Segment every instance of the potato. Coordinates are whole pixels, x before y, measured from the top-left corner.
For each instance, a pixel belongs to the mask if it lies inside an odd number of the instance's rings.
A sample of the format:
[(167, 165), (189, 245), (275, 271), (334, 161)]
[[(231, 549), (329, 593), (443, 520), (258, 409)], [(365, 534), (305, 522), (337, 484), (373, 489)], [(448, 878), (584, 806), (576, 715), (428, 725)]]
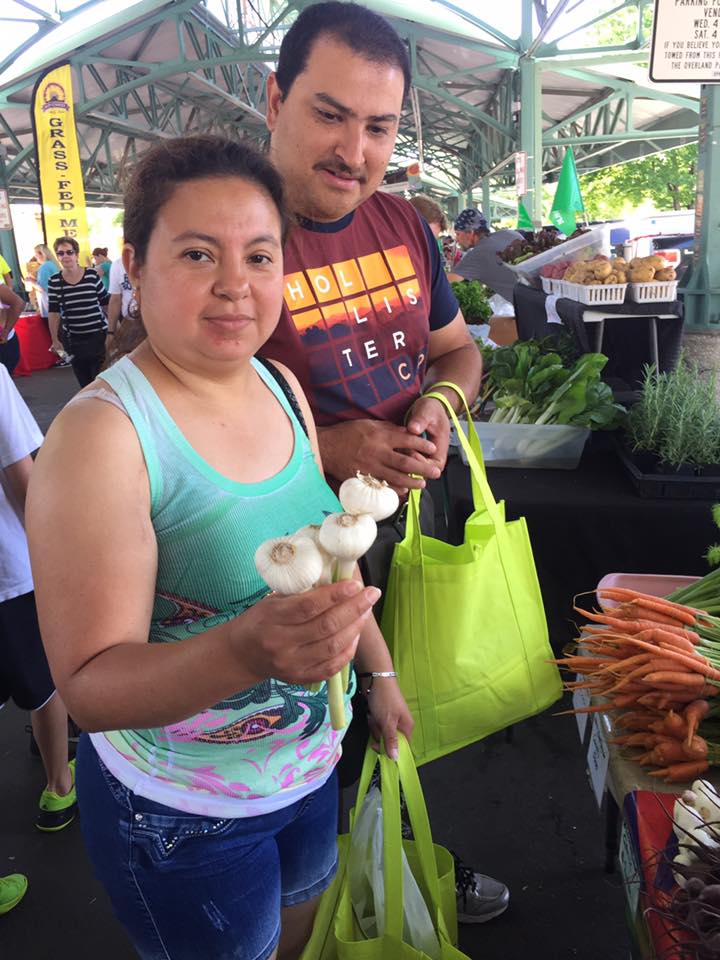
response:
[(595, 278), (603, 280), (613, 271), (609, 261), (597, 260), (593, 265), (593, 274)]
[(603, 281), (603, 285), (615, 284), (619, 283), (617, 273), (611, 272)]
[(626, 272), (618, 269), (617, 274), (618, 279), (617, 282), (625, 285), (628, 281), (628, 276)]
[(645, 264), (653, 267), (657, 270), (658, 269), (666, 269), (668, 266), (667, 261), (662, 257), (658, 255), (653, 255), (645, 258)]
[(643, 266), (635, 269), (631, 269), (629, 273), (629, 278), (630, 282), (634, 283), (651, 282), (654, 278), (655, 272), (653, 266)]
[(671, 267), (666, 267), (662, 269), (656, 270), (654, 279), (660, 281), (674, 281), (676, 278), (676, 271)]
[(611, 259), (610, 264), (614, 271), (618, 268), (623, 268), (627, 267), (627, 262), (624, 258), (620, 257), (615, 258)]

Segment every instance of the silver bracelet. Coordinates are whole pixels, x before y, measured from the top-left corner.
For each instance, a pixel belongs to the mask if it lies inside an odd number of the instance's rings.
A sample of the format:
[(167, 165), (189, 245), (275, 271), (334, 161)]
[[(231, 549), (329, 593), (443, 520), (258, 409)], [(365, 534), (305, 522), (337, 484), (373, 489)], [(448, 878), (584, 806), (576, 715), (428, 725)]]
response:
[(397, 678), (398, 676), (397, 672), (393, 671), (373, 671), (371, 672), (363, 672), (357, 674), (359, 680), (365, 679), (370, 681), (369, 682), (367, 689), (361, 692), (366, 696), (370, 694), (372, 690), (375, 678)]

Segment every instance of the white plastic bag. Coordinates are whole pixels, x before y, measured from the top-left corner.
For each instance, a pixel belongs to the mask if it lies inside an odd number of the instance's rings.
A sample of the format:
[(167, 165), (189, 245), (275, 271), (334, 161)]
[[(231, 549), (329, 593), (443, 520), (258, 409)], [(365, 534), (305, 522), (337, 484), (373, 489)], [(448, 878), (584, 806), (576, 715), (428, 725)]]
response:
[(495, 294), (489, 298), (488, 302), (493, 312), (493, 316), (497, 316), (506, 317), (515, 315), (514, 305), (498, 294)]
[[(373, 787), (367, 794), (358, 815), (352, 834), (351, 846), (348, 859), (348, 875), (351, 899), (356, 919), (365, 936), (370, 939), (384, 935), (385, 897), (384, 893), (382, 797), (379, 788)], [(402, 855), (403, 879), (404, 941), (416, 949), (422, 951), (433, 960), (440, 960), (441, 954), (440, 944), (424, 899), (411, 870), (403, 849)]]

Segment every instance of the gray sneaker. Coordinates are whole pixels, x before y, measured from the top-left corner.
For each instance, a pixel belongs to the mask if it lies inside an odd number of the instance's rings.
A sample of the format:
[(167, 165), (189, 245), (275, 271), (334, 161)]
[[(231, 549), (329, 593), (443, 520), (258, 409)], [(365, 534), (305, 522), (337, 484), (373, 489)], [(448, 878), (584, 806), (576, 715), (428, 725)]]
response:
[(508, 907), (510, 894), (506, 885), (488, 876), (475, 872), (454, 855), (455, 863), (457, 914), (458, 923), (471, 924), (482, 923), (493, 919), (503, 913)]

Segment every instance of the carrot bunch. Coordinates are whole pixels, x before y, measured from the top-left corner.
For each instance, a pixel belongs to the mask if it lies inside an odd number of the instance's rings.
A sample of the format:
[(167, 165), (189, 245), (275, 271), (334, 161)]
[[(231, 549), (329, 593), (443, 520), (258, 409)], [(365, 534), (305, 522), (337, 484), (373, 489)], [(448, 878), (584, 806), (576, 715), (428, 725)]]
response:
[(709, 701), (720, 692), (720, 652), (695, 629), (706, 615), (690, 607), (623, 588), (610, 588), (597, 591), (603, 610), (589, 611), (574, 607), (592, 623), (584, 627), (576, 653), (553, 661), (562, 668), (582, 674), (582, 679), (564, 684), (567, 690), (587, 689), (596, 702), (563, 713), (624, 711), (614, 717), (615, 726), (626, 731), (610, 741), (624, 747), (641, 749), (631, 758), (642, 765), (658, 767), (649, 775), (663, 778), (666, 782), (683, 782), (701, 776), (711, 764), (720, 764), (720, 747), (699, 735), (700, 722), (714, 710)]

